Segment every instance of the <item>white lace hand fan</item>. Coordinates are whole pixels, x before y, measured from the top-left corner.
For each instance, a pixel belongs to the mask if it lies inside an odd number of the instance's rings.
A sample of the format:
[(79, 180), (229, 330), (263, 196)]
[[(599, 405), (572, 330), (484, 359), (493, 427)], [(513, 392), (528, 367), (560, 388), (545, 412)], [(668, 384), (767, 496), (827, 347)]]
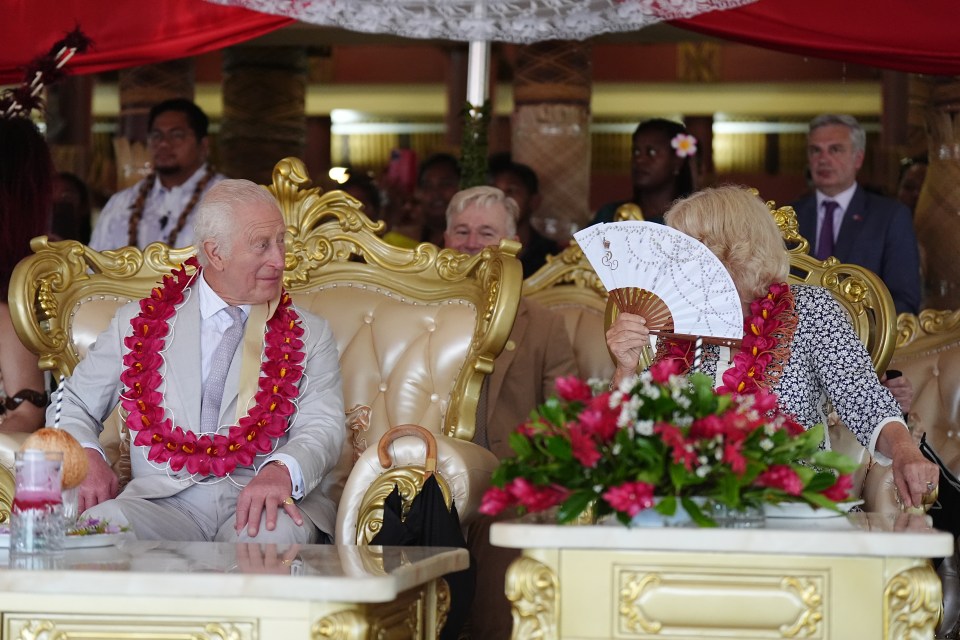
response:
[(729, 273), (716, 256), (704, 244), (689, 236), (665, 225), (644, 221), (625, 221), (591, 226), (573, 235), (620, 311), (643, 316), (652, 334), (669, 334), (690, 339), (703, 337), (704, 341), (738, 347), (743, 334), (743, 314), (738, 294)]

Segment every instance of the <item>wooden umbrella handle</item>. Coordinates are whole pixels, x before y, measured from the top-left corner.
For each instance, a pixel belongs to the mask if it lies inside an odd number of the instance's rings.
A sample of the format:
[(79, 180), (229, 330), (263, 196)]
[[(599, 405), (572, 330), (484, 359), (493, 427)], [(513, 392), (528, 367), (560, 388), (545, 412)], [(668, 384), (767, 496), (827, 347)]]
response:
[(397, 438), (408, 436), (416, 437), (425, 443), (427, 449), (425, 463), (425, 478), (434, 473), (437, 467), (437, 444), (434, 435), (423, 427), (413, 424), (406, 424), (393, 427), (386, 432), (381, 438), (378, 445), (378, 458), (381, 466), (385, 469), (392, 467), (393, 463), (388, 448)]

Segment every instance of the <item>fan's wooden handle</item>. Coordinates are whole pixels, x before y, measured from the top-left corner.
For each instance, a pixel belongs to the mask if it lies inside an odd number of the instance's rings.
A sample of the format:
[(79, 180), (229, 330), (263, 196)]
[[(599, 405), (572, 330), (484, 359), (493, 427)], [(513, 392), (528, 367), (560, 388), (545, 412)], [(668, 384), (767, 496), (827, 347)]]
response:
[(393, 464), (388, 447), (397, 439), (406, 436), (413, 436), (423, 441), (426, 445), (427, 449), (424, 467), (425, 471), (424, 475), (425, 479), (434, 473), (437, 467), (437, 444), (434, 435), (426, 429), (418, 425), (412, 424), (405, 424), (390, 428), (381, 438), (378, 445), (378, 458), (381, 466), (385, 469), (391, 468)]

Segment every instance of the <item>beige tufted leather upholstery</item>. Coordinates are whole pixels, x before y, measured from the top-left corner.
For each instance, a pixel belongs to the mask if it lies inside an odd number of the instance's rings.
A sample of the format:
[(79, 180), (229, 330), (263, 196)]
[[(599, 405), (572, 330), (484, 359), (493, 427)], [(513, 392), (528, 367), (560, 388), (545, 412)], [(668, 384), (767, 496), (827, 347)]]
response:
[[(284, 282), (298, 306), (328, 319), (340, 352), (348, 432), (340, 466), (323, 484), (332, 495), (338, 494), (356, 459), (357, 475), (341, 505), (369, 504), (362, 521), (377, 528), (377, 505), (363, 499), (371, 483), (388, 475), (374, 465), (376, 442), (393, 425), (411, 423), (423, 426), (438, 437), (440, 483), (450, 487), (465, 521), (473, 514), (498, 460), (489, 451), (471, 443), (481, 383), (507, 339), (517, 310), (522, 272), (515, 255), (520, 245), (510, 242), (472, 257), (424, 244), (410, 251), (385, 244), (376, 234), (382, 228), (362, 215), (358, 202), (339, 191), (324, 194), (310, 185), (301, 161), (287, 158), (276, 165), (271, 191), (278, 200), (288, 226), (287, 258)], [(35, 254), (17, 267), (10, 290), (17, 299), (14, 323), (24, 342), (41, 356), (41, 366), (68, 374), (120, 305), (145, 295), (161, 275), (191, 255), (192, 249), (173, 250), (156, 243), (141, 253), (133, 247), (101, 254), (74, 242), (54, 242), (39, 237), (32, 244)], [(415, 482), (422, 481), (423, 455), (417, 456), (416, 439), (402, 438), (395, 442), (394, 466)], [(343, 543), (370, 536), (354, 531), (361, 514), (346, 514), (341, 507), (337, 529)], [(364, 455), (365, 448), (373, 451), (373, 463)]]
[(902, 314), (898, 317), (898, 340), (891, 367), (901, 370), (910, 380), (916, 392), (909, 418), (913, 432), (918, 435), (926, 431), (928, 442), (955, 474), (960, 473), (960, 311), (923, 310), (920, 315)]

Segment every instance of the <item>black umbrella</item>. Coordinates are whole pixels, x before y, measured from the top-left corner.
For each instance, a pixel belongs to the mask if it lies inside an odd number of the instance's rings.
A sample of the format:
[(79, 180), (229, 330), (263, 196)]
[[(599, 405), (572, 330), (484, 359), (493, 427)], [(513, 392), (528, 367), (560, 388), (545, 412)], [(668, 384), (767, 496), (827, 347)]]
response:
[[(381, 464), (385, 469), (393, 466), (388, 451), (389, 444), (399, 437), (410, 435), (420, 438), (427, 446), (423, 484), (420, 490), (409, 502), (408, 508), (404, 511), (404, 502), (397, 484), (384, 501), (382, 529), (371, 539), (370, 544), (393, 546), (434, 546), (467, 548), (456, 507), (452, 500), (449, 509), (435, 474), (437, 455), (436, 440), (430, 432), (416, 425), (402, 425), (391, 429), (381, 438), (378, 449)], [(451, 604), (446, 623), (440, 635), (441, 640), (456, 640), (468, 616), (475, 592), (475, 567), (471, 557), (470, 568), (443, 576), (451, 592)]]

